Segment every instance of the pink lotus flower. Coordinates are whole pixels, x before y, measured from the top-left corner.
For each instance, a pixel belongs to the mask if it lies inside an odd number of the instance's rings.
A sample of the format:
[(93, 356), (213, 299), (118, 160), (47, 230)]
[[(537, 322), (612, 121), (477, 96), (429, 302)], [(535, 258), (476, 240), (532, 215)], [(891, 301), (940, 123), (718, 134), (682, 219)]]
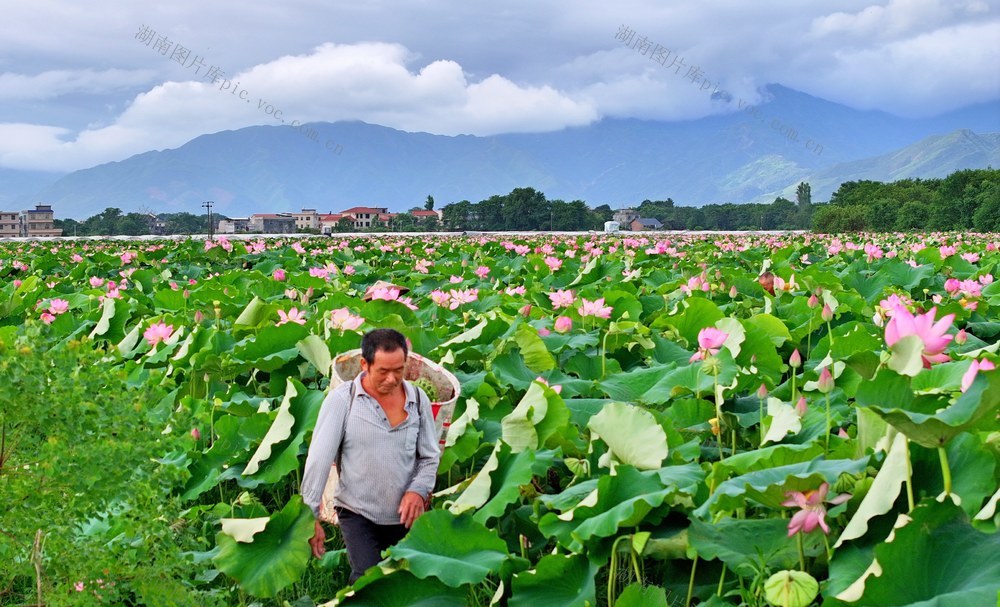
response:
[(562, 290), (560, 289), (553, 293), (549, 293), (548, 296), (549, 297), (554, 309), (566, 308), (572, 306), (574, 302), (574, 293), (570, 290)]
[(793, 491), (784, 493), (788, 499), (781, 504), (787, 507), (797, 507), (802, 510), (794, 514), (788, 526), (788, 538), (801, 531), (809, 534), (819, 526), (826, 535), (830, 530), (825, 521), (826, 509), (824, 503), (837, 505), (845, 502), (852, 497), (848, 494), (841, 494), (830, 500), (826, 499), (829, 488), (829, 484), (824, 482), (815, 490), (803, 492)]
[(448, 303), (450, 299), (450, 294), (446, 292), (439, 289), (434, 289), (430, 294), (431, 300), (436, 304), (443, 307), (447, 307)]
[(507, 295), (513, 296), (516, 295), (524, 295), (526, 292), (526, 288), (522, 285), (514, 287), (506, 287), (504, 291)]
[(329, 274), (329, 270), (324, 267), (313, 267), (309, 269), (309, 273), (311, 277), (315, 277), (327, 279)]
[(104, 279), (96, 276), (89, 279), (89, 284), (94, 288), (98, 288), (104, 285)]
[(931, 364), (949, 361), (949, 356), (943, 353), (948, 344), (952, 340), (952, 336), (946, 334), (954, 319), (954, 314), (947, 314), (935, 323), (936, 308), (932, 308), (929, 312), (915, 316), (903, 307), (897, 307), (894, 311), (892, 317), (886, 325), (885, 338), (887, 344), (890, 348), (903, 337), (914, 335), (918, 336), (923, 344), (922, 358), (925, 368), (930, 368)]
[(475, 270), (475, 274), (481, 279), (485, 279), (490, 272), (490, 268), (486, 266), (480, 266)]
[(371, 295), (371, 300), (379, 300), (394, 301), (399, 299), (400, 289), (395, 287), (379, 287), (372, 290)]
[(577, 309), (581, 316), (594, 316), (600, 318), (606, 319), (610, 318), (613, 309), (609, 306), (605, 306), (605, 301), (603, 297), (591, 302), (584, 298), (581, 298), (582, 305)]
[(700, 348), (707, 351), (712, 355), (716, 354), (729, 336), (730, 335), (714, 327), (706, 327), (701, 330), (698, 335), (698, 340)]
[(457, 290), (453, 289), (449, 291), (450, 301), (449, 308), (453, 310), (466, 303), (472, 303), (478, 299), (478, 289), (471, 289)]
[(572, 329), (572, 321), (569, 317), (565, 316), (561, 316), (556, 319), (554, 324), (554, 328), (556, 332), (561, 333), (566, 333)]
[(348, 276), (351, 275), (355, 274), (356, 271), (353, 265), (348, 265), (343, 269), (343, 273)]
[(462, 277), (455, 275), (451, 275), (449, 279), (449, 282), (453, 284), (461, 283), (463, 281)]
[(173, 333), (173, 327), (161, 321), (153, 324), (145, 330), (143, 336), (151, 347), (155, 347), (160, 342), (170, 338)]
[(353, 331), (360, 327), (364, 322), (364, 318), (353, 315), (347, 307), (331, 311), (330, 323), (331, 327), (335, 329)]
[(950, 256), (955, 254), (956, 250), (956, 246), (939, 246), (939, 252), (942, 259)]
[(562, 260), (552, 256), (547, 256), (544, 260), (546, 264), (553, 273), (560, 269), (563, 264)]
[(40, 318), (44, 324), (50, 324), (54, 321), (56, 317), (52, 314), (46, 311), (40, 314)]
[(557, 394), (561, 393), (562, 387), (561, 385), (550, 385), (548, 381), (542, 377), (538, 376), (540, 377), (536, 377), (535, 381), (539, 382), (548, 387), (549, 387)]
[(967, 391), (972, 384), (978, 372), (983, 371), (990, 371), (996, 368), (993, 362), (989, 360), (973, 360), (967, 371), (963, 376), (961, 384), (961, 390), (963, 393)]
[(286, 281), (286, 272), (280, 268), (276, 268), (272, 274), (274, 280), (279, 281)]
[(306, 321), (304, 311), (299, 311), (297, 308), (293, 307), (287, 313), (283, 310), (278, 310), (278, 314), (280, 321), (274, 326), (280, 326), (289, 322), (304, 325)]
[(65, 300), (61, 299), (54, 299), (49, 302), (49, 312), (54, 315), (60, 315), (68, 311), (69, 306), (69, 302)]

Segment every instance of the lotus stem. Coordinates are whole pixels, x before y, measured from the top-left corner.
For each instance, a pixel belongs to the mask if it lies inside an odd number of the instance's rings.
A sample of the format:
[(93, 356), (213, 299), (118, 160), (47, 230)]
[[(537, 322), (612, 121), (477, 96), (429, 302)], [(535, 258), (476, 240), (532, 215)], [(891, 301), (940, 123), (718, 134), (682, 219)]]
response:
[(723, 564), (716, 595), (721, 598), (722, 596), (722, 592), (726, 575), (727, 568), (725, 564)]
[(805, 560), (804, 553), (804, 548), (803, 535), (801, 531), (796, 533), (797, 542), (797, 546), (800, 563), (800, 567), (801, 571), (806, 572)]
[(915, 508), (912, 484), (912, 467), (911, 463), (908, 438), (903, 437), (906, 459), (906, 477), (905, 481), (907, 493), (908, 507), (908, 512), (911, 512)]
[(832, 429), (831, 418), (831, 411), (829, 393), (825, 393), (826, 417), (825, 451), (826, 455), (829, 455), (830, 434)]
[(685, 607), (690, 607), (693, 592), (694, 580), (695, 582), (696, 569), (698, 562), (698, 557), (697, 553), (696, 553), (693, 561), (685, 603)]
[(952, 478), (949, 464), (946, 449), (942, 446), (938, 446), (938, 452), (941, 464), (944, 486), (944, 491), (946, 495), (950, 496), (952, 492)]

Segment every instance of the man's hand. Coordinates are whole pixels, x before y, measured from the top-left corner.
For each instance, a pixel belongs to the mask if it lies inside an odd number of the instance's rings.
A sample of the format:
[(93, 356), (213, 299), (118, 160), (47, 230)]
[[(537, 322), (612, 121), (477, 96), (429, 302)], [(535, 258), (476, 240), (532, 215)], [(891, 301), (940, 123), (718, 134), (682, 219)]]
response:
[(309, 541), (312, 549), (312, 553), (315, 558), (319, 559), (323, 557), (326, 551), (324, 543), (325, 543), (325, 532), (320, 521), (316, 519), (314, 535)]
[(407, 529), (411, 528), (413, 523), (424, 511), (425, 505), (423, 496), (411, 491), (407, 491), (402, 498), (398, 511), (400, 515), (400, 521)]

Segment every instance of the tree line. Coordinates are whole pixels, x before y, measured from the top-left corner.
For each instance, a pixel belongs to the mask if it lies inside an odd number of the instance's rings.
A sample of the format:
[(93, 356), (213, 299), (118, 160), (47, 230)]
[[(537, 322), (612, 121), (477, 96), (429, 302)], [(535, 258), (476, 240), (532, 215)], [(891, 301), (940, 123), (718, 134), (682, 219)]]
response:
[[(186, 212), (153, 214), (136, 212), (124, 213), (118, 208), (111, 207), (82, 221), (71, 219), (54, 219), (54, 227), (63, 229), (64, 236), (132, 235), (187, 235), (208, 233), (208, 219), (207, 214), (198, 215)], [(216, 228), (219, 220), (227, 217), (213, 213), (212, 218)]]
[[(779, 196), (772, 203), (710, 204), (699, 207), (678, 205), (672, 200), (644, 200), (634, 207), (642, 218), (657, 218), (666, 230), (782, 230), (811, 229), (817, 232), (938, 230), (1000, 231), (1000, 169), (964, 169), (939, 179), (908, 179), (887, 183), (867, 180), (844, 182), (826, 203), (813, 203), (810, 183), (799, 183), (794, 201)], [(379, 225), (368, 231), (570, 231), (601, 230), (616, 212), (606, 203), (591, 209), (583, 200), (548, 200), (543, 192), (524, 186), (504, 195), (495, 195), (475, 203), (465, 200), (443, 206), (440, 221), (435, 217), (418, 218), (408, 213), (398, 213), (388, 225)], [(79, 235), (206, 234), (208, 217), (185, 212), (159, 214), (123, 213), (119, 208), (110, 208), (81, 222), (72, 219), (54, 220), (65, 235)], [(353, 220), (346, 218), (336, 230), (354, 231)], [(421, 208), (433, 211), (434, 199), (429, 195)], [(213, 213), (213, 224), (226, 217)]]
[(989, 168), (960, 170), (938, 179), (906, 179), (888, 183), (864, 180), (843, 183), (832, 196), (829, 203), (816, 207), (812, 226), (814, 231), (830, 233), (854, 231), (913, 231), (918, 230), (1000, 232), (1000, 170)]

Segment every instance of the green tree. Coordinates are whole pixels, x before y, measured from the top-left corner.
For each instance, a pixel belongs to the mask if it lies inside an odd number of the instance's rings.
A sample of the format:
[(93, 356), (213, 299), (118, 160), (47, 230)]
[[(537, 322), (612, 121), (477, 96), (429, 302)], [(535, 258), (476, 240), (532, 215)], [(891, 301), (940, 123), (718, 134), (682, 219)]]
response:
[(471, 228), (473, 206), (471, 202), (467, 200), (463, 200), (459, 202), (446, 205), (442, 210), (442, 222), (446, 229), (454, 231), (465, 231)]
[(424, 207), (425, 210), (433, 210), (435, 202), (433, 196), (429, 195), (428, 195), (425, 202)]
[(980, 187), (976, 200), (977, 208), (973, 217), (973, 225), (976, 230), (983, 232), (995, 232), (1000, 231), (1000, 180), (988, 181)]

